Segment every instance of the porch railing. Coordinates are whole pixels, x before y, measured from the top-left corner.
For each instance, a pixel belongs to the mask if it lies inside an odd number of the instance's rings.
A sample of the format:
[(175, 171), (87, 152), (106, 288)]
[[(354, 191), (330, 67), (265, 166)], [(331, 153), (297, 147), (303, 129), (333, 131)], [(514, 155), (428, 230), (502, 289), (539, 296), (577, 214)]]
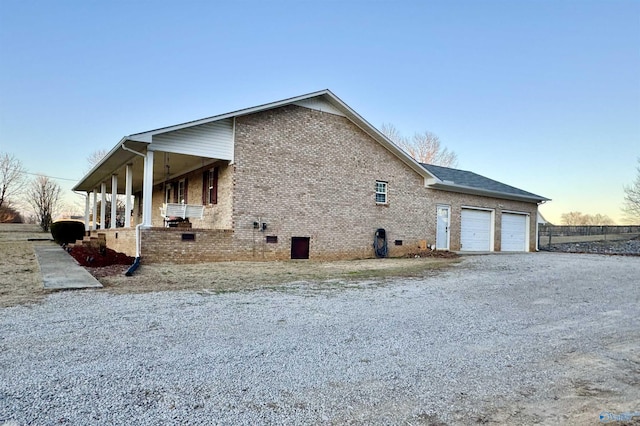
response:
[(201, 219), (203, 218), (204, 209), (204, 205), (199, 205), (176, 203), (164, 203), (162, 207), (160, 207), (161, 216), (166, 220), (170, 218), (180, 218), (184, 219), (188, 218)]

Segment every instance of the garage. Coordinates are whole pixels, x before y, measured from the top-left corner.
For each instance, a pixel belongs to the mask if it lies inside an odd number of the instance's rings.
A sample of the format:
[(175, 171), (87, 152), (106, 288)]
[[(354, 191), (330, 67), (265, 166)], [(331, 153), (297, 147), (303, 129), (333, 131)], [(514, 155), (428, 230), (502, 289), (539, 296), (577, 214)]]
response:
[(461, 209), (461, 251), (492, 251), (492, 211), (467, 208)]
[(528, 217), (526, 214), (510, 213), (502, 213), (501, 240), (501, 251), (510, 252), (521, 252), (528, 251), (527, 227)]

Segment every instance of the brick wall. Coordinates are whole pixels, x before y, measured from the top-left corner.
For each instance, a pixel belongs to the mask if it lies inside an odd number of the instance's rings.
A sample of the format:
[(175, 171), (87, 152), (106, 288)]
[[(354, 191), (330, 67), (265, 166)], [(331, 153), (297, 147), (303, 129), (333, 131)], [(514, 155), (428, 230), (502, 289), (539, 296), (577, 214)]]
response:
[[(228, 165), (227, 162), (219, 162), (214, 164), (174, 178), (167, 183), (175, 186), (178, 180), (186, 179), (187, 185), (187, 204), (203, 205), (203, 172), (213, 167), (218, 167), (218, 202), (215, 204), (206, 204), (202, 219), (190, 219), (193, 228), (204, 229), (232, 229), (233, 175), (233, 166)], [(160, 208), (165, 201), (165, 192), (164, 185), (154, 185), (152, 199), (152, 227), (164, 227), (164, 220), (160, 213)], [(173, 198), (168, 202), (174, 202)]]
[[(208, 230), (202, 229), (184, 230), (173, 228), (152, 228), (141, 230), (142, 244), (143, 249), (141, 255), (143, 263), (167, 262), (172, 263), (193, 263), (209, 261), (217, 261), (240, 260), (245, 259), (247, 255), (237, 250), (234, 243), (232, 230)], [(185, 239), (184, 235), (193, 237), (193, 239)]]
[(449, 205), (451, 209), (450, 238), (450, 250), (455, 251), (460, 250), (461, 218), (462, 207), (473, 207), (491, 209), (495, 211), (494, 238), (494, 251), (500, 251), (501, 247), (501, 218), (503, 210), (530, 214), (529, 245), (529, 251), (535, 251), (537, 210), (537, 205), (533, 203), (529, 203), (493, 198), (449, 192), (427, 188), (429, 203), (429, 228), (434, 232), (432, 237), (435, 244), (436, 220), (437, 220), (436, 211), (436, 205), (439, 204)]
[[(422, 178), (360, 129), (344, 117), (296, 106), (288, 106), (237, 118), (236, 129), (234, 212), (235, 237), (241, 245), (265, 256), (289, 257), (291, 237), (310, 237), (310, 259), (372, 257), (374, 232), (378, 228), (386, 228), (391, 256), (400, 255), (408, 251), (416, 251), (420, 240), (433, 239), (435, 231), (429, 227), (428, 201)], [(376, 205), (375, 200), (375, 180), (388, 181), (389, 205)], [(252, 225), (255, 221), (267, 224), (267, 230), (257, 235)], [(278, 244), (264, 244), (265, 235), (278, 236)], [(403, 240), (403, 246), (393, 246), (394, 240)]]
[(135, 228), (128, 229), (124, 228), (118, 228), (114, 230), (109, 229), (92, 232), (92, 235), (97, 235), (97, 233), (105, 234), (106, 238), (107, 247), (115, 251), (123, 253), (129, 256), (136, 256)]
[[(291, 258), (291, 237), (308, 237), (310, 241), (310, 259), (366, 258), (374, 256), (373, 243), (375, 229), (386, 229), (390, 257), (418, 251), (421, 241), (435, 245), (437, 203), (451, 206), (450, 250), (460, 250), (460, 218), (462, 206), (468, 206), (495, 209), (495, 251), (500, 250), (501, 213), (504, 209), (530, 213), (530, 249), (535, 250), (536, 204), (461, 194), (425, 188), (423, 178), (343, 116), (291, 105), (236, 118), (235, 161), (233, 165), (219, 164), (218, 204), (205, 208), (205, 219), (192, 221), (193, 230), (163, 229), (158, 207), (164, 202), (164, 190), (154, 187), (153, 223), (156, 228), (143, 230), (142, 249), (144, 262), (188, 262), (230, 260), (270, 260)], [(183, 176), (188, 179), (188, 203), (202, 203), (202, 169)], [(375, 180), (388, 181), (388, 205), (375, 204)], [(194, 234), (195, 241), (181, 239), (183, 234)], [(112, 239), (107, 242), (124, 246), (125, 242)], [(267, 237), (277, 237), (277, 242), (267, 242)], [(397, 239), (403, 245), (394, 245)]]

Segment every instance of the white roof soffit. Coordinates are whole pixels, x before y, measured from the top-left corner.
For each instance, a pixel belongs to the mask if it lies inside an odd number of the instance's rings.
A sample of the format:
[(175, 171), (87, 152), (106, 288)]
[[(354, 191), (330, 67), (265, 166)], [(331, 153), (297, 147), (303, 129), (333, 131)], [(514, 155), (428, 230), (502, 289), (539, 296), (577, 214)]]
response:
[(509, 193), (505, 192), (488, 190), (489, 189), (483, 189), (450, 183), (437, 183), (429, 185), (430, 188), (454, 192), (476, 195), (489, 196), (495, 198), (529, 202), (542, 203), (540, 202), (550, 201), (550, 199), (538, 196), (529, 196)]
[(110, 151), (73, 187), (73, 191), (92, 191), (99, 186), (101, 182), (110, 180), (112, 174), (129, 162), (137, 155), (122, 148), (123, 142), (130, 149), (143, 153), (148, 143), (132, 140), (127, 137), (123, 137), (114, 148)]

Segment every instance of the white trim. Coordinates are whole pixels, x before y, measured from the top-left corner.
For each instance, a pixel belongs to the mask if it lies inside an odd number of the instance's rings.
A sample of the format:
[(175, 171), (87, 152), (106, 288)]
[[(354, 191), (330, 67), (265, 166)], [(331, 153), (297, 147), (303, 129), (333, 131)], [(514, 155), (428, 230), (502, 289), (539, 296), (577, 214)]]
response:
[(126, 196), (125, 205), (125, 228), (131, 228), (131, 216), (132, 204), (131, 200), (132, 192), (132, 182), (133, 178), (132, 165), (133, 164), (129, 163), (126, 165), (125, 180), (125, 198)]
[(106, 182), (102, 182), (101, 185), (101, 195), (100, 216), (100, 229), (103, 230), (105, 229), (106, 213)]
[(116, 223), (117, 223), (116, 219), (117, 209), (117, 194), (118, 176), (115, 174), (112, 175), (111, 183), (112, 189), (111, 193), (112, 193), (111, 207), (110, 228), (114, 230), (117, 226)]
[(90, 217), (90, 192), (86, 192), (85, 201), (85, 232), (89, 231), (90, 229), (89, 223)]
[(528, 212), (517, 211), (511, 210), (501, 210), (502, 213), (517, 214), (530, 216), (530, 213)]
[(532, 195), (533, 196), (514, 194), (505, 192), (490, 190), (467, 186), (457, 184), (447, 181), (441, 181), (427, 185), (431, 188), (444, 191), (482, 196), (503, 199), (528, 202), (532, 203), (534, 202), (539, 203), (543, 201), (547, 201), (550, 199)]
[(461, 208), (462, 209), (482, 210), (486, 211), (490, 211), (495, 212), (495, 209), (491, 208), (481, 207), (465, 205), (462, 205)]
[[(389, 203), (389, 185), (388, 181), (378, 180), (376, 180), (375, 183), (376, 186), (375, 191), (375, 201), (377, 205), (388, 205)], [(377, 200), (378, 196), (378, 194), (384, 194), (385, 200), (384, 202), (380, 202)], [(384, 192), (378, 191), (378, 184), (383, 184), (384, 186)]]
[(144, 159), (143, 184), (143, 190), (142, 199), (143, 203), (142, 220), (142, 226), (149, 229), (152, 225), (152, 209), (153, 187), (153, 171), (154, 151), (148, 150)]
[(94, 188), (93, 193), (93, 203), (92, 210), (93, 214), (92, 215), (93, 219), (91, 228), (94, 232), (97, 228), (97, 188)]
[(438, 249), (438, 212), (439, 208), (447, 208), (448, 214), (447, 221), (447, 225), (446, 236), (447, 234), (446, 248), (441, 250), (450, 250), (451, 226), (451, 205), (447, 204), (436, 204), (436, 244), (435, 246), (437, 251)]

